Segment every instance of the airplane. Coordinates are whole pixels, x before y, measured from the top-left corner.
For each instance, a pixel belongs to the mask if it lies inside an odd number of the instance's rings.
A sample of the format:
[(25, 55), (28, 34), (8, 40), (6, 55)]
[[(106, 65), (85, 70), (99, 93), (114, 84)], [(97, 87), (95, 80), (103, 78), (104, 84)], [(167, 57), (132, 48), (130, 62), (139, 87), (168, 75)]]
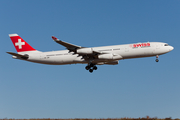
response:
[(155, 62), (159, 62), (159, 55), (161, 55), (169, 52), (173, 50), (174, 48), (166, 43), (160, 42), (149, 42), (141, 43), (127, 44), (110, 46), (94, 47), (84, 47), (68, 43), (64, 41), (60, 40), (53, 36), (52, 37), (53, 40), (57, 43), (65, 47), (66, 47), (67, 50), (54, 51), (46, 52), (42, 52), (37, 50), (32, 47), (24, 40), (17, 34), (9, 34), (9, 36), (17, 52), (18, 53), (10, 52), (6, 52), (9, 54), (13, 55), (12, 58), (28, 61), (36, 63), (54, 65), (79, 64), (88, 64), (85, 68), (87, 71), (88, 69), (91, 74), (94, 70), (98, 70), (96, 65), (117, 65), (119, 62), (119, 60), (135, 58), (149, 57), (156, 56)]

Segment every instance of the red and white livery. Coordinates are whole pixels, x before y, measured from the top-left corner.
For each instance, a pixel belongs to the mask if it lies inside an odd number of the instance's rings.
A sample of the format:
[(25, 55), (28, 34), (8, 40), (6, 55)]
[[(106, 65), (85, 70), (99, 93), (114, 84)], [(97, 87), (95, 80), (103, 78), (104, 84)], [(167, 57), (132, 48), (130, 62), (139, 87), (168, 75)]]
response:
[(54, 51), (48, 52), (42, 52), (37, 50), (32, 47), (24, 40), (17, 34), (9, 34), (10, 39), (11, 38), (12, 42), (16, 49), (16, 50), (19, 53), (9, 52), (6, 53), (13, 55), (13, 58), (38, 63), (54, 65), (76, 64), (79, 63), (88, 65), (84, 69), (89, 70), (92, 74), (93, 70), (97, 70), (97, 66), (95, 65), (102, 65), (106, 64), (111, 65), (117, 65), (121, 59), (127, 59), (136, 58), (147, 57), (156, 56), (156, 62), (158, 62), (158, 56), (169, 52), (173, 50), (174, 48), (166, 43), (160, 42), (152, 42), (140, 43), (132, 44), (116, 45), (112, 46), (94, 47), (86, 48), (88, 47), (83, 47), (68, 43), (60, 40), (53, 36), (52, 37), (53, 40), (59, 44), (64, 46), (67, 50)]

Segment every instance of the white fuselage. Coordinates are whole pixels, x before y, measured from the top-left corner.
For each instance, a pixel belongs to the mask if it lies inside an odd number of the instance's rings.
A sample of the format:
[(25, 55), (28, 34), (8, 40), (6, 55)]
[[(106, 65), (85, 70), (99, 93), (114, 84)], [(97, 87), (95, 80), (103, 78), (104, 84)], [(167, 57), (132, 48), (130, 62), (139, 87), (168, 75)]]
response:
[[(132, 58), (149, 57), (164, 54), (169, 52), (174, 49), (173, 47), (168, 45), (168, 44), (160, 42), (149, 42), (147, 43), (138, 43), (134, 44), (116, 45), (112, 46), (96, 47), (94, 47), (90, 48), (94, 51), (100, 52), (105, 55), (112, 54), (122, 56), (115, 60), (128, 59)], [(29, 59), (28, 57), (27, 61), (38, 63), (54, 65), (74, 64), (78, 63), (87, 64), (91, 61), (95, 62), (100, 64), (102, 61), (102, 63), (114, 61), (114, 59), (100, 59), (96, 58), (92, 59), (85, 59), (83, 56), (85, 55), (80, 55), (73, 52), (69, 52), (69, 50), (59, 50), (61, 51), (42, 52), (36, 52), (32, 51), (24, 53), (29, 55)], [(20, 53), (23, 54), (23, 52)]]

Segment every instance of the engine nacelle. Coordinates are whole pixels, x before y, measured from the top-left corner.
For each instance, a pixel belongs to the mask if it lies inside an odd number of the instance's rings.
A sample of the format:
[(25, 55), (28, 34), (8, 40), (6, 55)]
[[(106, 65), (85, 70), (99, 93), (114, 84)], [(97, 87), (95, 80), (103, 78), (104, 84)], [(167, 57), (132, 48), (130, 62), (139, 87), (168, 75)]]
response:
[(98, 59), (107, 60), (118, 60), (122, 59), (122, 56), (121, 56), (117, 54), (100, 54), (102, 55), (98, 55)]
[(78, 49), (76, 52), (76, 53), (81, 54), (92, 54), (93, 52), (92, 48), (81, 48), (83, 49)]

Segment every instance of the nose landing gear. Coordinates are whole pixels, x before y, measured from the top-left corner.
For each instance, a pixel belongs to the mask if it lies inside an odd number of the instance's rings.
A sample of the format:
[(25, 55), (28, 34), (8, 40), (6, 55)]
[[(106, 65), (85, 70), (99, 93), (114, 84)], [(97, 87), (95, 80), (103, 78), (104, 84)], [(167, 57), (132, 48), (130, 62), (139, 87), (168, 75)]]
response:
[(157, 54), (156, 56), (156, 60), (154, 61), (159, 62), (159, 58), (158, 60), (159, 56)]
[(90, 63), (91, 64), (88, 64), (85, 68), (87, 71), (88, 69), (91, 74), (93, 72), (93, 70), (97, 70), (97, 66), (94, 64)]

